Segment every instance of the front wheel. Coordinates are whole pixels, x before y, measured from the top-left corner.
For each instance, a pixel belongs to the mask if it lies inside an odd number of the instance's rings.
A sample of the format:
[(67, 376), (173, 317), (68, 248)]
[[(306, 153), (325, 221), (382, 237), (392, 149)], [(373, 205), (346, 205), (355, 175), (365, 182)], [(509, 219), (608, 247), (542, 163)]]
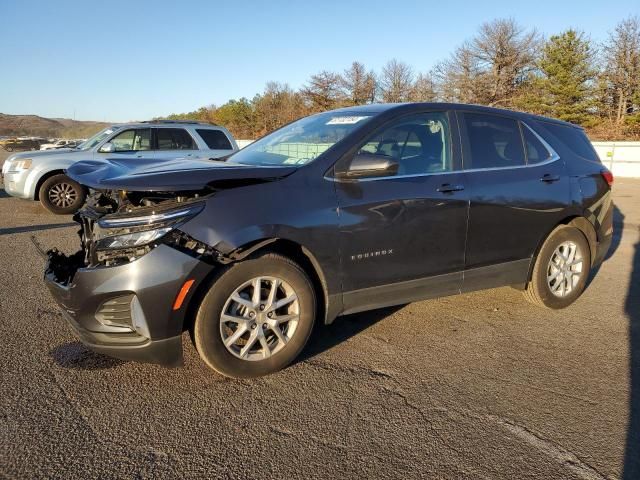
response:
[(581, 294), (585, 288), (590, 271), (591, 262), (590, 249), (586, 238), (580, 230), (574, 227), (563, 225), (555, 229), (545, 241), (536, 259), (531, 278), (524, 293), (527, 300), (537, 305), (553, 309), (565, 308), (574, 302)]
[(287, 258), (277, 254), (267, 254), (260, 257), (243, 261), (232, 265), (217, 278), (205, 296), (198, 309), (192, 334), (195, 345), (201, 357), (211, 368), (228, 377), (249, 378), (270, 374), (286, 367), (299, 355), (311, 334), (316, 314), (316, 300), (312, 283), (301, 267)]
[(59, 174), (52, 176), (44, 181), (39, 190), (39, 197), (40, 201), (45, 208), (51, 212), (57, 214), (71, 214), (80, 209), (84, 203), (86, 194), (84, 188), (79, 184), (63, 174)]

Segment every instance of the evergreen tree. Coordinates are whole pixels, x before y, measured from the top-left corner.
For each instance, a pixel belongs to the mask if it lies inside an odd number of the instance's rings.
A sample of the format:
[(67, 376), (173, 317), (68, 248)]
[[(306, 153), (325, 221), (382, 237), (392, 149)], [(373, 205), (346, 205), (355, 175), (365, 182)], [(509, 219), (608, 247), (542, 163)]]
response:
[(597, 71), (594, 65), (594, 52), (589, 41), (582, 33), (569, 29), (561, 34), (553, 36), (545, 43), (539, 65), (541, 75), (536, 81), (535, 89), (537, 101), (533, 102), (532, 109), (551, 116), (574, 123), (585, 125), (593, 114), (596, 104), (596, 81)]

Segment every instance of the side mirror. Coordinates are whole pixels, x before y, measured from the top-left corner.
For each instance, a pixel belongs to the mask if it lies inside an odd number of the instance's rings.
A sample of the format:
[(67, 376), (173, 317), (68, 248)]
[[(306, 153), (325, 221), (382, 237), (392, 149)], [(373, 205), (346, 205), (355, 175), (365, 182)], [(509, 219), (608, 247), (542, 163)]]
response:
[(115, 145), (113, 143), (109, 142), (108, 142), (103, 145), (102, 146), (99, 150), (100, 153), (112, 153), (116, 151)]
[(399, 164), (390, 156), (370, 153), (362, 153), (355, 155), (346, 171), (336, 173), (336, 176), (341, 179), (352, 179), (374, 177), (392, 176), (398, 173)]

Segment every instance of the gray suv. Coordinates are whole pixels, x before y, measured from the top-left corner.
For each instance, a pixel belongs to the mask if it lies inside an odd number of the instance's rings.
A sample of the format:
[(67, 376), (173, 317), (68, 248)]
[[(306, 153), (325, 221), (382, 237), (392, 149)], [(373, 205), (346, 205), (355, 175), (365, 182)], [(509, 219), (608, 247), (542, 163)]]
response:
[(103, 130), (73, 149), (61, 149), (50, 151), (35, 151), (18, 153), (8, 157), (2, 168), (5, 192), (13, 196), (26, 199), (39, 200), (47, 210), (57, 214), (68, 214), (76, 212), (84, 203), (86, 195), (86, 189), (65, 174), (65, 170), (77, 161), (108, 159), (136, 160), (143, 164), (156, 163), (163, 160), (190, 159), (215, 159), (229, 155), (239, 149), (232, 135), (225, 128), (206, 123), (183, 121), (151, 121), (147, 122), (114, 125)]

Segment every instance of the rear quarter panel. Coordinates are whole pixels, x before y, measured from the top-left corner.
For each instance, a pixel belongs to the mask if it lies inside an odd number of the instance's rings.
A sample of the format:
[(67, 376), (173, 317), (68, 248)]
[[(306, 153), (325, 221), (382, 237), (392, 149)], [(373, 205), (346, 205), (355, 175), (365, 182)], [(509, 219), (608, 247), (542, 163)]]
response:
[(571, 183), (573, 201), (578, 214), (588, 220), (596, 231), (598, 241), (602, 241), (612, 233), (613, 215), (614, 206), (610, 187), (600, 173), (605, 169), (595, 150), (591, 147), (592, 152), (582, 151), (586, 155), (581, 155), (572, 149), (570, 145), (560, 139), (556, 133), (560, 132), (565, 128), (573, 128), (566, 126), (555, 126), (540, 121), (535, 124), (542, 132), (545, 138), (564, 160)]

